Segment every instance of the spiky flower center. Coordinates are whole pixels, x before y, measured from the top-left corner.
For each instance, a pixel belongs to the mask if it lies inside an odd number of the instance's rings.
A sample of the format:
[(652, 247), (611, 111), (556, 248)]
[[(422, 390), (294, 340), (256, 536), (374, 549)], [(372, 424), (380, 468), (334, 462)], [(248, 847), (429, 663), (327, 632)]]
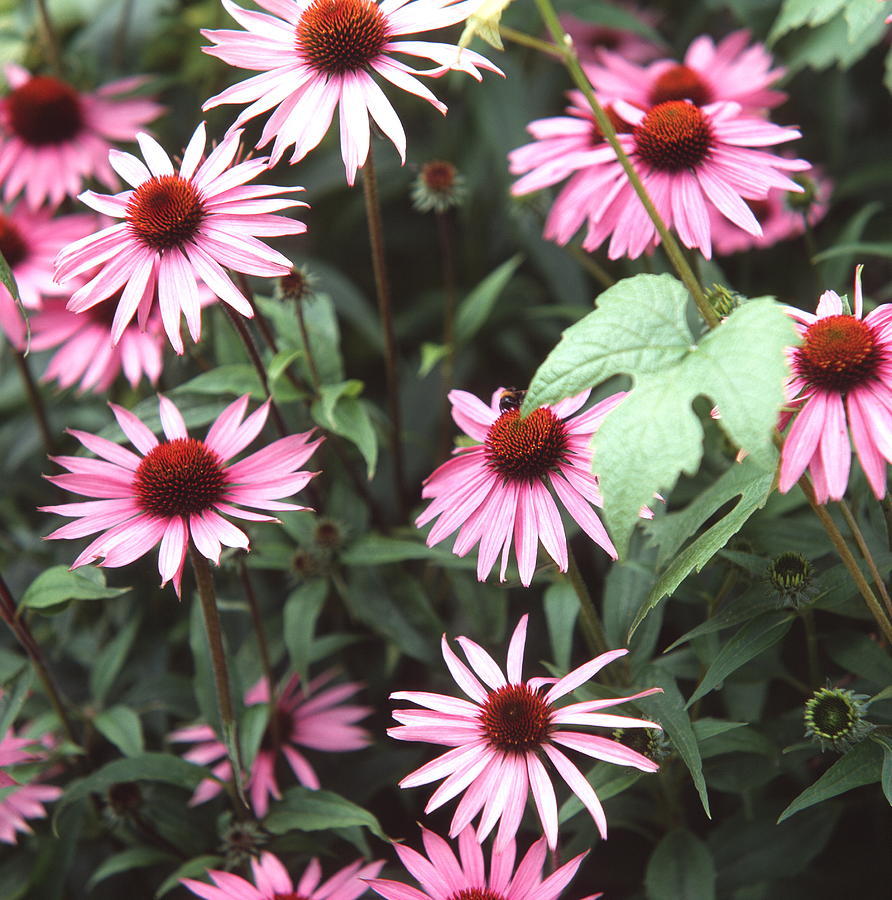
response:
[(315, 0), (302, 15), (297, 25), (295, 38), (298, 51), (314, 69), (328, 76), (336, 76), (365, 69), (369, 63), (381, 54), (390, 34), (387, 21), (374, 0)]
[(542, 477), (556, 468), (565, 457), (568, 445), (568, 434), (565, 424), (549, 408), (539, 408), (525, 418), (521, 418), (519, 408), (513, 408), (503, 412), (490, 428), (484, 441), (485, 454), (488, 465), (508, 480), (519, 481), (531, 481)]
[(865, 713), (864, 695), (857, 695), (846, 689), (828, 687), (819, 689), (806, 701), (804, 717), (807, 734), (829, 743), (838, 749), (842, 749), (864, 737), (871, 727), (864, 717)]
[(813, 569), (810, 562), (801, 554), (793, 552), (785, 552), (772, 560), (768, 568), (768, 576), (774, 588), (781, 594), (798, 593), (808, 586), (812, 579)]
[(0, 252), (12, 270), (29, 256), (27, 245), (18, 227), (10, 218), (0, 214)]
[(654, 168), (662, 171), (673, 172), (696, 168), (706, 157), (713, 143), (713, 133), (710, 123), (698, 107), (689, 102), (676, 100), (662, 103), (650, 109), (633, 131), (639, 156)]
[(688, 66), (678, 64), (667, 69), (655, 80), (649, 95), (650, 104), (654, 106), (665, 102), (689, 100), (697, 106), (703, 106), (710, 102), (712, 97), (711, 89), (698, 72)]
[(481, 721), (485, 734), (493, 745), (503, 751), (524, 752), (540, 746), (546, 742), (551, 728), (552, 710), (539, 694), (524, 684), (510, 684), (490, 692), (481, 712)]
[(156, 445), (140, 462), (134, 477), (134, 488), (139, 505), (144, 511), (160, 517), (184, 516), (203, 512), (221, 500), (228, 482), (219, 456), (202, 442), (192, 438), (178, 438)]
[(269, 720), (261, 741), (261, 749), (274, 752), (283, 741), (290, 741), (295, 725), (295, 717), (291, 712), (277, 705)]
[(449, 900), (504, 900), (503, 895), (497, 893), (486, 887), (479, 887), (475, 888), (465, 888), (450, 897)]
[(55, 78), (47, 76), (35, 76), (13, 91), (6, 98), (6, 106), (12, 130), (26, 143), (39, 147), (62, 144), (75, 138), (83, 127), (83, 114), (78, 94), (71, 86)]
[(127, 205), (126, 217), (132, 230), (147, 246), (157, 251), (163, 251), (182, 246), (195, 236), (206, 214), (203, 198), (192, 183), (177, 175), (154, 176), (137, 187)]
[(863, 321), (851, 315), (833, 315), (819, 319), (807, 328), (802, 345), (795, 355), (794, 369), (810, 386), (832, 391), (844, 392), (876, 377), (881, 355), (871, 328)]

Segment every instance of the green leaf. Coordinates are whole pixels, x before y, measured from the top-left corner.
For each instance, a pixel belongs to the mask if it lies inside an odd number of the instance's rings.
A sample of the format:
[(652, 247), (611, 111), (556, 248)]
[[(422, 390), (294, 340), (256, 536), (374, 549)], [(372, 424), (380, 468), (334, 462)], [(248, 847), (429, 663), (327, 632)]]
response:
[(283, 617), (284, 638), (292, 666), (305, 682), (312, 657), (316, 622), (323, 608), (328, 592), (328, 581), (320, 578), (308, 582), (292, 592), (286, 600)]
[(226, 394), (238, 396), (249, 394), (258, 399), (264, 399), (265, 395), (257, 372), (252, 365), (239, 363), (219, 366), (211, 371), (205, 372), (174, 388), (170, 393), (177, 394), (190, 393), (216, 395)]
[(579, 614), (579, 600), (574, 590), (567, 582), (562, 580), (551, 585), (546, 589), (543, 602), (554, 661), (559, 671), (570, 671), (571, 654), (576, 622)]
[[(740, 464), (732, 466), (726, 472), (683, 511), (666, 515), (645, 526), (660, 549), (660, 561), (673, 557), (672, 562), (660, 576), (633, 621), (629, 634), (634, 632), (647, 614), (665, 597), (670, 595), (692, 571), (701, 571), (706, 564), (739, 531), (754, 512), (765, 505), (772, 488), (774, 473), (760, 468), (748, 458)], [(679, 554), (678, 550), (683, 541), (730, 501), (738, 497), (738, 502)]]
[(515, 273), (522, 260), (521, 255), (516, 255), (499, 266), (478, 284), (459, 305), (456, 313), (454, 332), (456, 345), (466, 344), (480, 329), (489, 317), (499, 296)]
[(309, 346), (309, 352), (303, 340), (303, 335), (299, 327), (296, 333), (299, 348), (306, 354), (311, 352), (317, 373), (322, 384), (335, 384), (344, 380), (344, 365), (340, 345), (340, 332), (334, 304), (330, 296), (324, 293), (314, 293), (301, 300), (302, 310)]
[(428, 342), (423, 342), (420, 349), (421, 357), (419, 368), (419, 377), (424, 378), (431, 372), (436, 365), (448, 355), (449, 349), (446, 345)]
[(785, 0), (783, 7), (769, 35), (768, 42), (773, 43), (781, 37), (794, 29), (806, 26), (813, 28), (826, 22), (833, 18), (851, 0)]
[(171, 854), (151, 847), (140, 846), (129, 848), (114, 854), (108, 858), (94, 871), (87, 884), (87, 890), (92, 891), (97, 884), (113, 875), (162, 863), (170, 863), (177, 859)]
[(697, 344), (686, 323), (687, 295), (682, 285), (670, 276), (638, 275), (615, 284), (599, 297), (597, 309), (567, 330), (535, 375), (524, 404), (524, 414), (545, 403), (554, 403), (620, 372), (634, 376), (634, 389), (604, 422), (593, 440), (595, 467), (601, 481), (605, 518), (619, 553), (624, 554), (641, 506), (651, 502), (655, 492), (671, 490), (681, 472), (695, 473), (702, 455), (702, 426), (690, 406), (694, 398), (705, 394), (721, 408), (721, 425), (734, 443), (749, 452), (753, 465), (772, 470), (777, 455), (771, 439), (783, 399), (782, 386), (787, 369), (783, 349), (796, 341), (792, 321), (770, 297), (752, 300), (737, 309)]
[(181, 879), (186, 878), (206, 877), (208, 869), (218, 869), (224, 864), (224, 859), (217, 855), (204, 855), (190, 860), (178, 867), (160, 886), (155, 894), (155, 898), (161, 898), (172, 890), (179, 887)]
[(674, 900), (714, 900), (716, 875), (714, 862), (708, 846), (688, 830), (677, 829), (666, 834), (655, 849), (648, 863), (645, 878), (645, 886), (648, 900), (663, 900), (670, 897)]
[(723, 646), (707, 670), (700, 683), (688, 702), (688, 707), (717, 686), (730, 674), (781, 640), (792, 625), (795, 617), (789, 612), (776, 610), (765, 614), (748, 622)]
[(86, 600), (103, 599), (117, 597), (127, 592), (130, 588), (105, 588), (105, 577), (102, 569), (91, 567), (84, 567), (76, 571), (71, 571), (65, 566), (61, 565), (49, 568), (43, 572), (29, 585), (20, 601), (20, 606), (35, 609), (48, 609), (75, 599)]
[(119, 749), (125, 756), (136, 757), (144, 752), (144, 740), (141, 722), (137, 714), (127, 707), (118, 704), (101, 712), (93, 719), (93, 723), (97, 730)]
[(136, 756), (112, 761), (88, 776), (71, 782), (63, 795), (56, 803), (53, 821), (55, 830), (64, 810), (93, 793), (102, 793), (115, 784), (132, 781), (154, 781), (166, 783), (191, 791), (205, 778), (213, 777), (208, 769), (189, 762), (177, 756), (161, 753), (147, 753)]
[(764, 586), (759, 584), (746, 591), (742, 596), (733, 598), (710, 618), (681, 636), (665, 649), (663, 653), (668, 653), (679, 646), (699, 637), (729, 628), (751, 620), (768, 612), (777, 611), (778, 601), (772, 596), (768, 595)]
[(21, 670), (14, 683), (5, 683), (0, 694), (0, 735), (5, 735), (8, 729), (12, 727), (19, 712), (27, 697), (33, 681), (33, 669), (29, 665)]
[(270, 717), (270, 703), (257, 703), (245, 707), (239, 723), (240, 758), (246, 771), (250, 771), (261, 745)]
[(883, 760), (881, 774), (881, 785), (888, 804), (892, 805), (892, 740), (886, 735), (873, 734), (870, 738), (881, 746), (883, 753)]
[(121, 669), (128, 655), (140, 625), (141, 616), (137, 614), (129, 618), (126, 624), (100, 652), (96, 657), (89, 673), (91, 695), (95, 703), (99, 705), (103, 704), (110, 689)]
[(873, 740), (863, 740), (840, 758), (813, 784), (796, 797), (784, 810), (776, 821), (778, 825), (793, 815), (809, 807), (855, 788), (881, 779), (884, 754), (880, 747)]
[(523, 416), (544, 404), (552, 404), (599, 383), (616, 374), (627, 372), (657, 372), (681, 359), (690, 349), (692, 338), (685, 319), (687, 293), (681, 283), (669, 275), (639, 275), (621, 281), (599, 295), (597, 309), (563, 332), (561, 339), (534, 375), (522, 408)]
[(320, 390), (320, 398), (312, 403), (311, 413), (313, 418), (321, 427), (348, 439), (356, 445), (366, 462), (368, 479), (373, 478), (376, 469), (378, 449), (377, 440), (366, 405), (358, 397), (363, 387), (362, 382), (355, 380), (349, 380), (332, 385), (323, 385)]
[(284, 834), (292, 830), (313, 831), (352, 826), (364, 826), (381, 839), (388, 840), (374, 815), (337, 794), (322, 790), (315, 791), (302, 787), (294, 787), (286, 792), (281, 802), (275, 804), (264, 822), (265, 827), (273, 834)]
[(456, 556), (450, 552), (437, 547), (429, 548), (423, 542), (396, 538), (391, 538), (372, 533), (358, 538), (341, 554), (341, 561), (347, 566), (375, 566), (418, 559), (434, 561), (439, 564), (457, 568), (473, 567), (473, 562)]
[(21, 300), (19, 291), (15, 277), (4, 255), (0, 251), (0, 282), (8, 291), (13, 301), (24, 321), (26, 329), (26, 347), (30, 346), (31, 333), (30, 328), (30, 321), (28, 313)]
[(675, 680), (658, 666), (652, 665), (643, 670), (639, 678), (640, 683), (662, 688), (663, 692), (636, 701), (648, 717), (661, 725), (688, 769), (707, 816), (711, 817), (708, 795), (702, 768), (702, 761), (698, 744), (683, 698), (677, 687)]

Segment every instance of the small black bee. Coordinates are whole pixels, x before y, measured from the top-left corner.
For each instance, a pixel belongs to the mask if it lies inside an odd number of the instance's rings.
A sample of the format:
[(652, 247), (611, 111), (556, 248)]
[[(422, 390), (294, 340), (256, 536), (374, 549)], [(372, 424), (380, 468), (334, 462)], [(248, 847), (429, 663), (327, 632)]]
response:
[(520, 390), (512, 387), (502, 391), (499, 398), (499, 411), (502, 413), (512, 410), (519, 409), (527, 392), (526, 390)]

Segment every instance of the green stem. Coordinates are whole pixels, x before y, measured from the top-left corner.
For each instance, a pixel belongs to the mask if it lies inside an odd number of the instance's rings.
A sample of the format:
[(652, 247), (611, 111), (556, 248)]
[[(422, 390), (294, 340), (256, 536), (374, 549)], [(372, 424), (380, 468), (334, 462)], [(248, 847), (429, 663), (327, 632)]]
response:
[(819, 662), (817, 638), (813, 613), (811, 609), (803, 609), (800, 614), (805, 629), (809, 679), (812, 689), (819, 687), (821, 680), (821, 674)]
[(69, 741), (75, 745), (80, 744), (74, 733), (73, 725), (66, 709), (66, 704), (60, 690), (53, 679), (44, 659), (42, 650), (31, 632), (26, 620), (18, 614), (13, 596), (5, 580), (0, 575), (0, 615), (26, 653), (35, 671)]
[(243, 770), (240, 758), (237, 723), (232, 702), (229, 674), (216, 599), (213, 576), (208, 561), (190, 541), (189, 552), (201, 605), (211, 656), (223, 740), (231, 766), (236, 795), (235, 808), (236, 814), (241, 818), (249, 817), (250, 813), (244, 791)]
[(48, 419), (42, 396), (31, 372), (26, 355), (18, 350), (14, 350), (13, 354), (36, 422), (38, 426), (47, 456), (53, 456), (56, 452), (55, 443)]
[(612, 286), (616, 283), (614, 278), (588, 253), (583, 249), (574, 245), (568, 245), (566, 249), (573, 257), (602, 287), (607, 288)]
[(303, 308), (303, 300), (299, 296), (295, 301), (296, 312), (305, 356), (312, 381), (313, 392), (318, 397), (320, 396), (321, 380), (310, 341)]
[(55, 75), (61, 79), (63, 72), (61, 57), (57, 35), (45, 0), (37, 0), (37, 4), (48, 60)]
[(445, 293), (445, 302), (443, 314), (443, 343), (447, 351), (441, 367), (442, 393), (440, 448), (440, 455), (444, 457), (448, 455), (451, 448), (450, 409), (448, 394), (453, 385), (454, 379), (455, 348), (454, 321), (456, 302), (454, 255), (449, 224), (448, 213), (436, 212), (436, 219)]
[(824, 506), (817, 503), (811, 482), (806, 474), (798, 482), (812, 509), (824, 528), (842, 562), (846, 567), (887, 642), (892, 644), (892, 625), (859, 567), (844, 538)]
[(249, 332), (241, 315), (236, 312), (227, 303), (221, 303), (222, 306), (243, 344), (250, 360), (258, 375), (264, 395), (269, 399), (271, 416), (277, 430), (281, 437), (288, 436), (288, 431), (281, 413), (272, 397), (268, 380), (267, 372), (255, 343)]
[(566, 576), (578, 599), (583, 636), (591, 652), (596, 656), (609, 651), (605, 630), (587, 587), (582, 577), (572, 550), (568, 545), (568, 565)]
[(276, 712), (275, 682), (266, 632), (260, 608), (243, 555), (239, 557), (238, 564), (240, 580), (249, 606), (258, 647), (263, 674), (268, 686), (269, 724), (270, 733), (275, 747), (279, 747), (281, 742), (279, 722)]
[(892, 500), (888, 493), (882, 498), (881, 505), (887, 530), (887, 541), (890, 551), (892, 551)]
[(397, 356), (390, 288), (387, 270), (383, 227), (374, 161), (373, 147), (371, 148), (363, 168), (363, 189), (378, 307), (383, 331), (385, 352), (384, 357), (390, 422), (396, 496), (401, 521), (406, 518), (406, 489), (402, 442), (402, 429), (397, 368)]
[(559, 47), (545, 41), (504, 25), (500, 25), (499, 32), (502, 37), (513, 43), (534, 49), (544, 54), (552, 56), (560, 60), (563, 55)]
[(887, 614), (892, 622), (892, 602), (884, 581), (878, 569), (862, 532), (847, 502), (843, 500), (838, 504), (848, 527), (855, 541), (861, 555), (867, 564), (870, 575), (883, 602)]
[(598, 100), (580, 64), (571, 39), (561, 25), (551, 0), (535, 0), (540, 14), (558, 49), (563, 63), (575, 84), (582, 92), (588, 102), (602, 135), (613, 149), (629, 181), (659, 233), (664, 249), (679, 277), (689, 292), (707, 326), (714, 329), (721, 320), (709, 304), (703, 291), (682, 250), (656, 209), (628, 156), (620, 144), (613, 124)]

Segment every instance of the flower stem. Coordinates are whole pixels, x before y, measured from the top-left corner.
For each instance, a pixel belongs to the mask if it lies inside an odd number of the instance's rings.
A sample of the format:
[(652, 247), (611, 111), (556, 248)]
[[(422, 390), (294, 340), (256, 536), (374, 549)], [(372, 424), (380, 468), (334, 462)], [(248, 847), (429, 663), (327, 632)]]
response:
[(581, 619), (583, 636), (591, 652), (597, 655), (607, 652), (609, 648), (604, 628), (587, 587), (583, 579), (572, 550), (568, 544), (568, 565), (566, 576), (578, 599)]
[(878, 569), (861, 530), (848, 504), (843, 500), (838, 504), (848, 527), (855, 541), (861, 555), (867, 564), (869, 573), (882, 600), (887, 614), (892, 622), (892, 602), (884, 581)]
[(596, 96), (580, 64), (572, 40), (561, 25), (551, 0), (535, 0), (540, 14), (556, 45), (563, 63), (575, 84), (582, 92), (589, 104), (602, 135), (613, 149), (629, 181), (659, 233), (665, 251), (681, 280), (691, 295), (705, 323), (711, 328), (716, 327), (721, 320), (709, 304), (703, 291), (682, 250), (656, 209), (642, 182), (618, 140), (615, 129)]
[(13, 354), (33, 413), (40, 432), (47, 455), (51, 456), (56, 453), (56, 449), (52, 431), (50, 427), (43, 399), (31, 372), (26, 355), (18, 350), (14, 350)]
[(61, 78), (63, 73), (63, 68), (57, 35), (45, 0), (37, 0), (37, 4), (48, 60), (55, 75)]
[(258, 374), (263, 392), (270, 402), (270, 412), (275, 426), (281, 437), (285, 437), (289, 433), (279, 409), (272, 397), (270, 389), (266, 370), (255, 343), (241, 316), (233, 310), (225, 303), (221, 303), (231, 323), (242, 341), (250, 360)]
[(321, 380), (316, 363), (315, 356), (310, 343), (308, 330), (306, 324), (302, 298), (299, 297), (295, 299), (296, 313), (304, 352), (311, 378), (313, 391), (316, 396), (320, 396)]
[(402, 432), (396, 357), (396, 344), (389, 282), (386, 264), (382, 219), (374, 163), (374, 155), (372, 147), (363, 168), (363, 187), (378, 307), (384, 336), (385, 354), (385, 367), (389, 409), (396, 495), (401, 520), (405, 518), (407, 508), (402, 443)]
[(819, 686), (821, 681), (821, 676), (819, 664), (818, 647), (814, 616), (812, 609), (803, 609), (800, 614), (805, 631), (809, 679), (810, 684), (813, 689)]
[(842, 562), (847, 569), (887, 642), (892, 644), (892, 624), (886, 614), (860, 569), (843, 536), (825, 507), (817, 502), (811, 482), (807, 475), (803, 475), (798, 482), (812, 509), (824, 528)]
[(552, 56), (558, 59), (562, 59), (562, 53), (559, 47), (527, 34), (507, 26), (500, 25), (499, 32), (502, 37), (513, 43), (534, 49), (544, 54)]
[(259, 605), (243, 555), (238, 559), (239, 576), (248, 603), (257, 640), (262, 670), (268, 687), (269, 727), (275, 747), (279, 747), (281, 739), (279, 732), (279, 723), (276, 714), (275, 682), (266, 632)]
[(613, 286), (616, 282), (614, 278), (587, 252), (583, 249), (574, 245), (568, 245), (566, 249), (573, 257), (602, 287), (607, 288)]
[(35, 639), (25, 619), (18, 615), (16, 605), (8, 586), (2, 576), (0, 576), (0, 616), (7, 625), (29, 658), (51, 704), (69, 741), (75, 745), (79, 744), (70, 718), (67, 713), (65, 701), (46, 664), (40, 646)]
[(453, 385), (454, 379), (455, 348), (454, 321), (456, 301), (454, 255), (451, 237), (448, 212), (435, 212), (445, 293), (445, 301), (443, 315), (443, 341), (446, 351), (441, 368), (442, 392), (440, 455), (447, 457), (451, 448), (450, 409), (448, 394)]
[(217, 607), (213, 576), (208, 561), (194, 546), (190, 540), (189, 552), (201, 604), (210, 651), (221, 723), (222, 737), (232, 769), (236, 795), (235, 810), (240, 819), (250, 816), (245, 795), (239, 747), (237, 723), (233, 707), (227, 661), (222, 638), (222, 630)]

